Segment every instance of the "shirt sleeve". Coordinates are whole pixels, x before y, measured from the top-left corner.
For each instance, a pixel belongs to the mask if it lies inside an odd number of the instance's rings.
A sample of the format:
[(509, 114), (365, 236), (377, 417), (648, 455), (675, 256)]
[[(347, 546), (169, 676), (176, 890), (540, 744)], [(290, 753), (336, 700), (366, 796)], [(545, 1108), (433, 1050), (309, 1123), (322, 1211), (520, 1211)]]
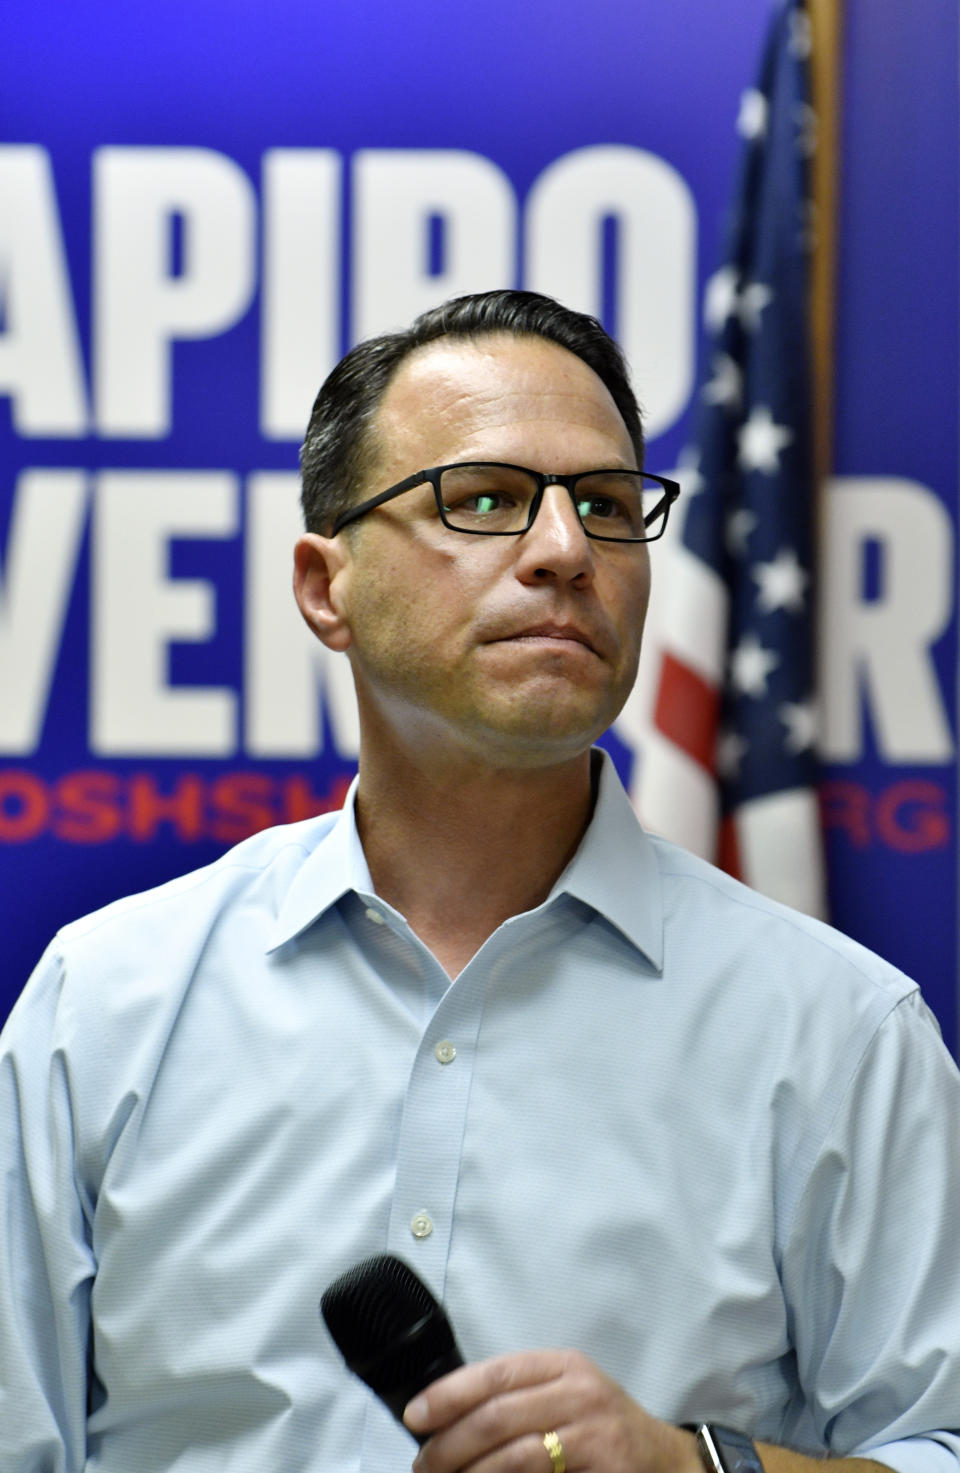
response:
[(897, 1473), (955, 1473), (960, 1459), (960, 1437), (944, 1433), (936, 1437), (916, 1437), (880, 1445), (864, 1455), (893, 1469)]
[(52, 948), (42, 960), (0, 1034), (0, 1180), (2, 1184), (0, 1255), (0, 1465), (6, 1473), (79, 1473), (84, 1464), (91, 1287), (95, 1270), (88, 1219), (77, 1184), (73, 1151), (74, 1129), (67, 1054), (57, 1041), (57, 1017), (63, 982), (63, 962)]
[(905, 1473), (956, 1473), (960, 1460), (960, 1254), (957, 1249), (960, 1214), (960, 1074), (940, 1038), (937, 1024), (915, 991), (893, 1009), (871, 1039), (827, 1131), (801, 1194), (786, 1243), (782, 1273), (791, 1313), (798, 1371), (818, 1440), (835, 1455), (869, 1457)]

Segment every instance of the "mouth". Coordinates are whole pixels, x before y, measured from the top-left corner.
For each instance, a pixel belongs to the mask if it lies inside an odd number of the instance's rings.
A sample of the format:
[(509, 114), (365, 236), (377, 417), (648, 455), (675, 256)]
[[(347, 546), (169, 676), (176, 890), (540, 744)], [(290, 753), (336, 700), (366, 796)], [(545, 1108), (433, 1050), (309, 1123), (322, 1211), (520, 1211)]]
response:
[(553, 643), (557, 645), (574, 644), (584, 647), (592, 654), (599, 655), (599, 651), (588, 635), (576, 626), (554, 621), (546, 621), (499, 637), (501, 641), (515, 643), (522, 642)]

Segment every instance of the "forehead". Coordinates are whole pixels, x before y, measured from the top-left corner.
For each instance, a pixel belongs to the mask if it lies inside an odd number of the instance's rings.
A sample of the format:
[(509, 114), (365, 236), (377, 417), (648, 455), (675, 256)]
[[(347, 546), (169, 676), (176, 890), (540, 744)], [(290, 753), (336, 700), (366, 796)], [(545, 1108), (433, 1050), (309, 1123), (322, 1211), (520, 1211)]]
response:
[(547, 340), (498, 334), (465, 341), (443, 339), (415, 351), (403, 362), (388, 387), (375, 422), (381, 467), (395, 469), (399, 476), (430, 465), (471, 458), (517, 461), (556, 471), (582, 469), (611, 463), (633, 465), (634, 453), (627, 429), (606, 386), (588, 365), (571, 352)]

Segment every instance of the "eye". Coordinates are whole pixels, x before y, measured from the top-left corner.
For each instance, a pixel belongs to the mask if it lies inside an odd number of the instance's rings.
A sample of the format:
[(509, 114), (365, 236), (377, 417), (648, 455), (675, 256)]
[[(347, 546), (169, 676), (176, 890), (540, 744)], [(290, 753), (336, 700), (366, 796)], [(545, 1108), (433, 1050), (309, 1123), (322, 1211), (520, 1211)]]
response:
[(446, 507), (447, 511), (454, 510), (479, 516), (488, 516), (516, 506), (516, 501), (508, 492), (485, 490), (458, 496), (452, 504)]
[(448, 523), (465, 530), (490, 531), (501, 533), (516, 531), (522, 527), (530, 500), (536, 489), (535, 481), (531, 482), (528, 474), (510, 467), (484, 463), (472, 463), (447, 468), (442, 475), (440, 489), (445, 518)]
[(633, 539), (644, 535), (644, 482), (641, 473), (604, 471), (583, 477), (578, 485), (576, 504), (579, 517), (588, 531), (593, 530), (601, 537)]
[(625, 516), (624, 507), (613, 497), (596, 493), (586, 497), (578, 497), (577, 506), (578, 513), (582, 520), (590, 519), (609, 520)]

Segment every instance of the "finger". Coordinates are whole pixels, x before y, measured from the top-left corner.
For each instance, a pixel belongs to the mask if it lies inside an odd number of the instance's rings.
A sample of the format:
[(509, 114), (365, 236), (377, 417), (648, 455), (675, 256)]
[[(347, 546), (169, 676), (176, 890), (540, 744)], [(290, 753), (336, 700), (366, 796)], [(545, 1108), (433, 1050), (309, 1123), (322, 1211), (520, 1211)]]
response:
[(403, 1422), (416, 1435), (428, 1434), (455, 1422), (486, 1402), (526, 1388), (556, 1381), (567, 1370), (568, 1358), (562, 1351), (532, 1351), (501, 1356), (460, 1368), (434, 1382), (408, 1404), (404, 1412)]
[[(504, 1467), (514, 1467), (518, 1444), (527, 1444), (526, 1455), (517, 1466), (539, 1468), (540, 1473), (557, 1473), (543, 1440), (547, 1431), (558, 1431), (561, 1426), (580, 1419), (562, 1380), (515, 1388), (490, 1397), (430, 1436), (418, 1459), (418, 1473), (444, 1473), (473, 1467), (500, 1450), (509, 1450), (509, 1458), (502, 1459)], [(539, 1449), (539, 1458), (532, 1456)]]
[(561, 1473), (574, 1473), (578, 1465), (571, 1459), (569, 1434), (565, 1429), (563, 1437), (559, 1437), (552, 1456), (548, 1448), (545, 1434), (527, 1432), (500, 1442), (496, 1446), (474, 1455), (454, 1451), (452, 1445), (441, 1447), (440, 1442), (447, 1434), (440, 1434), (423, 1448), (413, 1466), (416, 1473)]

